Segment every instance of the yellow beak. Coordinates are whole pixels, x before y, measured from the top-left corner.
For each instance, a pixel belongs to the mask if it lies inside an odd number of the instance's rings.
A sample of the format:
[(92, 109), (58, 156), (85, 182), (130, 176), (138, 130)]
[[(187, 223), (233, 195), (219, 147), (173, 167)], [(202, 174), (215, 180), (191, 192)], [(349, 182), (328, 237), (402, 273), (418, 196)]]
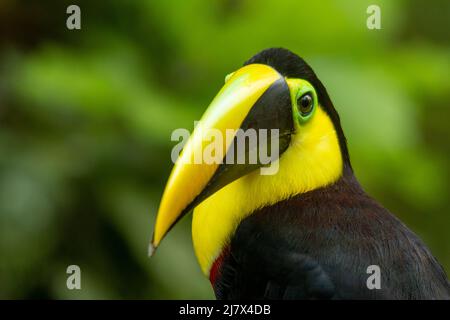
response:
[[(220, 163), (212, 163), (199, 160), (205, 149), (211, 142), (210, 129), (214, 129), (226, 137), (226, 129), (239, 129), (252, 108), (261, 96), (277, 81), (284, 82), (284, 78), (270, 66), (259, 64), (251, 64), (241, 68), (231, 75), (205, 112), (183, 149), (173, 168), (164, 191), (157, 216), (153, 237), (149, 251), (150, 256), (172, 226), (186, 213), (191, 210), (203, 200), (198, 198), (220, 166)], [(230, 141), (222, 138), (222, 150), (224, 157), (230, 145)]]

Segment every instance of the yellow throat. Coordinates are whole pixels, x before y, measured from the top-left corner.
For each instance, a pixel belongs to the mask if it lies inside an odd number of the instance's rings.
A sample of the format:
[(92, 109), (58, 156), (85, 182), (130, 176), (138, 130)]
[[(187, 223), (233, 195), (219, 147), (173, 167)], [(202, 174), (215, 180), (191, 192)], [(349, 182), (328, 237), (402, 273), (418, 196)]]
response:
[(337, 134), (331, 119), (319, 105), (313, 118), (306, 123), (296, 124), (297, 130), (292, 136), (290, 145), (277, 161), (279, 161), (279, 171), (274, 175), (263, 175), (257, 170), (236, 180), (223, 188), (205, 200), (194, 209), (192, 225), (192, 234), (195, 252), (203, 272), (207, 277), (213, 263), (230, 240), (240, 222), (256, 210), (289, 198), (297, 194), (303, 193), (334, 183), (342, 174), (343, 162)]

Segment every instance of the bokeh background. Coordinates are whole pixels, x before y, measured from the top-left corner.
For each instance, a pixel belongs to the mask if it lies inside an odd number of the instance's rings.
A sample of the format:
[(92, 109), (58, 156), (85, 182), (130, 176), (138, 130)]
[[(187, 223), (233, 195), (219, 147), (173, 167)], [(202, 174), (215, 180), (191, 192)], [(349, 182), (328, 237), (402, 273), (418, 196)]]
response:
[[(450, 36), (450, 1), (392, 1), (388, 0), (274, 1), (203, 0), (183, 1), (30, 1), (0, 0), (0, 298), (63, 298), (67, 299), (146, 298), (214, 298), (209, 282), (202, 276), (193, 252), (190, 235), (190, 216), (186, 217), (164, 241), (155, 257), (149, 261), (146, 254), (159, 200), (171, 167), (170, 152), (175, 143), (170, 141), (171, 130), (182, 127), (190, 130), (223, 83), (225, 75), (241, 66), (244, 61), (264, 48), (280, 46), (293, 50), (310, 63), (326, 86), (342, 118), (355, 171), (367, 191), (398, 216), (427, 243), (446, 270), (450, 273), (450, 144)], [(82, 291), (66, 289), (66, 267), (72, 264), (80, 265), (82, 273)], [(71, 31), (66, 28), (66, 8), (70, 3), (81, 6), (82, 29)], [(382, 30), (368, 30), (366, 8), (377, 3), (382, 9)]]

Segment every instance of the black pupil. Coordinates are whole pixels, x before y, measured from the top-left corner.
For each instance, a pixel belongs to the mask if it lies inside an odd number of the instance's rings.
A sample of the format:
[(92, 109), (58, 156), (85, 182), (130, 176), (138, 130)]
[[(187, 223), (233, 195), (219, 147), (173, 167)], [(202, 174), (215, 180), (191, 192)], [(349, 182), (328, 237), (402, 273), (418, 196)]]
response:
[(308, 93), (306, 94), (305, 94), (299, 98), (299, 102), (300, 110), (303, 114), (308, 113), (312, 110), (312, 98), (310, 94)]

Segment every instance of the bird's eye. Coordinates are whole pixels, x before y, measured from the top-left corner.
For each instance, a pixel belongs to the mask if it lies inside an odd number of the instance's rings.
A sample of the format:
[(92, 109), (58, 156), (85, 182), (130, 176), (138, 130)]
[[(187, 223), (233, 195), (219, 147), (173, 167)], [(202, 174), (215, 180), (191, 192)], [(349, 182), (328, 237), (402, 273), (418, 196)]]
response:
[(312, 93), (305, 93), (297, 99), (297, 105), (300, 112), (302, 116), (306, 116), (310, 114), (313, 109), (313, 98), (311, 94)]

